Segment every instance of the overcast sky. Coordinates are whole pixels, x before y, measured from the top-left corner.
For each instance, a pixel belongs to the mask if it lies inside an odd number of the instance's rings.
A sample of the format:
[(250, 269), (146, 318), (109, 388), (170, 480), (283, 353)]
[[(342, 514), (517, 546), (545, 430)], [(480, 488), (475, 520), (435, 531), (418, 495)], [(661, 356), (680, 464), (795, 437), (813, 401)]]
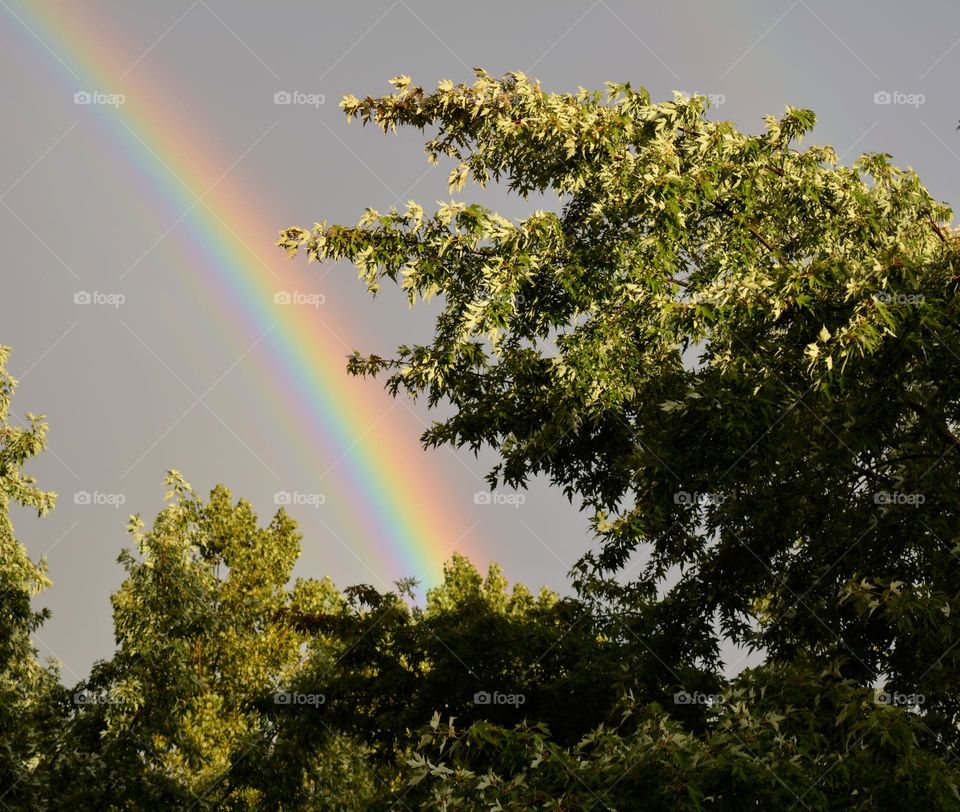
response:
[[(363, 211), (415, 198), (428, 208), (446, 196), (447, 165), (429, 171), (418, 133), (390, 137), (347, 125), (336, 105), (340, 96), (388, 93), (387, 78), (404, 72), (429, 88), (442, 78), (469, 82), (475, 65), (496, 74), (522, 69), (556, 92), (629, 80), (662, 101), (675, 89), (713, 95), (712, 115), (753, 133), (788, 104), (815, 109), (819, 120), (812, 141), (832, 144), (847, 163), (865, 151), (884, 151), (917, 170), (935, 197), (953, 204), (960, 175), (959, 105), (953, 88), (960, 64), (960, 7), (953, 3), (797, 2), (451, 2), (261, 3), (219, 0), (49, 4), (0, 1), (0, 102), (5, 124), (0, 166), (0, 236), (4, 249), (0, 342), (13, 347), (10, 370), (21, 382), (14, 404), (18, 421), (27, 411), (48, 415), (51, 449), (28, 469), (60, 497), (55, 513), (41, 520), (17, 510), (17, 534), (35, 558), (46, 553), (55, 586), (40, 599), (54, 614), (36, 638), (42, 654), (60, 658), (68, 684), (113, 650), (109, 595), (123, 579), (116, 557), (126, 543), (126, 517), (139, 511), (148, 523), (162, 506), (164, 471), (176, 467), (203, 493), (222, 481), (269, 519), (280, 493), (301, 495), (291, 509), (306, 536), (297, 574), (385, 586), (404, 574), (435, 582), (444, 553), (461, 548), (482, 565), (497, 559), (511, 579), (565, 590), (567, 569), (589, 544), (586, 518), (544, 482), (533, 483), (523, 503), (475, 504), (490, 457), (419, 449), (417, 438), (429, 416), (423, 406), (392, 402), (380, 387), (335, 374), (350, 348), (388, 353), (396, 343), (429, 336), (432, 311), (409, 310), (398, 296), (371, 301), (350, 267), (289, 263), (272, 244), (280, 227), (323, 219), (353, 224)], [(257, 273), (277, 290), (297, 292), (302, 303), (271, 309), (242, 291)], [(511, 200), (496, 192), (484, 197), (512, 217), (544, 204)], [(409, 491), (403, 519), (383, 508), (404, 486)], [(420, 528), (435, 536), (403, 550), (404, 535)], [(313, 335), (316, 345), (297, 354), (289, 336)], [(315, 331), (282, 337), (286, 318)], [(327, 368), (308, 363), (323, 355)]]

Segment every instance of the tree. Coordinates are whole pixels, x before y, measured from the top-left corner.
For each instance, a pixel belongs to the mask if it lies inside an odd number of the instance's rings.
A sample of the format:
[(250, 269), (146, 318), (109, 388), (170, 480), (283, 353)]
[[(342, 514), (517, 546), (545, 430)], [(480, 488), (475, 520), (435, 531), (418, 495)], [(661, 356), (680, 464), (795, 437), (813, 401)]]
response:
[[(777, 807), (803, 799), (807, 808), (951, 808), (957, 774), (935, 754), (920, 716), (877, 702), (872, 691), (832, 673), (818, 674), (803, 665), (763, 667), (712, 689), (726, 694), (714, 704), (668, 708), (643, 698), (657, 692), (659, 672), (639, 655), (634, 636), (655, 637), (629, 624), (636, 608), (624, 589), (612, 615), (599, 600), (562, 599), (545, 589), (536, 598), (521, 584), (511, 590), (494, 564), (485, 579), (461, 556), (445, 564), (443, 584), (429, 591), (425, 607), (409, 607), (410, 582), (385, 595), (363, 584), (340, 592), (328, 580), (298, 579), (288, 586), (300, 539), (294, 524), (282, 510), (261, 530), (249, 505), (218, 485), (205, 504), (176, 472), (169, 473), (169, 503), (146, 533), (136, 515), (129, 525), (138, 549), (121, 554), (129, 576), (113, 599), (118, 651), (70, 694), (55, 743), (37, 764), (35, 808), (350, 809), (416, 808), (503, 809), (611, 807), (675, 809)], [(507, 707), (476, 700), (477, 689), (521, 696)]]
[(42, 416), (25, 415), (27, 423), (23, 428), (10, 425), (11, 403), (17, 381), (5, 370), (10, 348), (0, 345), (0, 805), (19, 808), (41, 808), (45, 788), (37, 766), (51, 742), (56, 729), (57, 671), (54, 666), (41, 664), (30, 636), (49, 615), (48, 610), (34, 611), (31, 598), (49, 585), (45, 561), (33, 562), (24, 546), (16, 539), (10, 516), (11, 503), (35, 509), (40, 517), (54, 506), (55, 495), (38, 489), (34, 478), (22, 472), (23, 465), (44, 449), (47, 426)]
[[(62, 807), (113, 809), (193, 808), (208, 809), (314, 808), (303, 799), (334, 796), (346, 805), (359, 802), (372, 791), (362, 763), (363, 749), (317, 722), (316, 704), (290, 705), (287, 692), (299, 670), (308, 639), (284, 620), (282, 611), (292, 599), (287, 587), (300, 547), (295, 522), (281, 509), (263, 529), (248, 502), (232, 503), (230, 491), (218, 485), (205, 504), (175, 470), (167, 477), (169, 505), (158, 515), (152, 529), (145, 532), (139, 516), (132, 517), (129, 529), (137, 546), (119, 556), (129, 576), (112, 599), (118, 651), (110, 661), (96, 663), (89, 679), (74, 689), (75, 704), (67, 721), (70, 736), (51, 765), (53, 791)], [(303, 712), (315, 711), (313, 724), (322, 728), (319, 746), (310, 750), (289, 745), (287, 730)], [(301, 601), (312, 595), (314, 603), (331, 598), (332, 585), (322, 583), (296, 590)]]
[[(47, 577), (14, 536), (8, 509), (13, 502), (46, 512), (54, 503), (21, 468), (44, 446), (46, 424), (29, 414), (24, 429), (8, 425), (13, 388), (0, 347), (0, 800), (13, 808), (377, 809), (784, 808), (885, 810), (960, 808), (958, 646), (960, 385), (956, 256), (960, 235), (914, 174), (871, 154), (844, 168), (830, 147), (794, 148), (815, 121), (811, 111), (790, 109), (755, 136), (706, 119), (703, 96), (652, 104), (646, 90), (611, 84), (607, 93), (549, 94), (520, 73), (496, 79), (481, 71), (472, 87), (443, 81), (432, 94), (397, 76), (392, 96), (342, 101), (348, 116), (389, 129), (437, 127), (427, 155), (457, 158), (449, 184), (501, 182), (518, 195), (557, 192), (558, 206), (513, 223), (482, 206), (451, 201), (429, 216), (414, 202), (384, 215), (369, 209), (356, 227), (287, 228), (278, 241), (288, 252), (355, 262), (374, 294), (385, 278), (400, 285), (411, 300), (444, 297), (432, 344), (400, 347), (394, 357), (351, 355), (350, 373), (386, 376), (388, 390), (453, 406), (422, 435), (425, 445), (491, 446), (500, 456), (488, 482), (520, 486), (540, 472), (592, 514), (596, 543), (574, 567), (575, 597), (509, 585), (495, 564), (485, 577), (460, 556), (446, 563), (443, 582), (416, 606), (410, 579), (385, 594), (365, 584), (339, 590), (327, 579), (291, 579), (301, 534), (282, 509), (262, 528), (250, 505), (218, 485), (204, 502), (175, 470), (168, 474), (168, 503), (148, 531), (137, 515), (128, 526), (136, 546), (119, 556), (128, 576), (112, 599), (118, 651), (70, 693), (38, 659), (29, 637), (47, 615), (30, 606)], [(720, 644), (725, 638), (764, 651), (766, 661), (730, 680), (721, 676)], [(635, 579), (616, 578), (640, 551), (648, 555)]]
[(543, 725), (522, 724), (510, 729), (479, 722), (463, 729), (436, 716), (423, 737), (422, 751), (410, 760), (413, 782), (430, 787), (421, 808), (444, 810), (615, 809), (693, 810), (792, 809), (851, 810), (957, 809), (956, 772), (922, 743), (928, 736), (919, 717), (876, 702), (872, 691), (832, 673), (818, 673), (802, 667), (775, 666), (749, 670), (727, 687), (711, 709), (709, 730), (697, 734), (657, 703), (625, 702), (620, 723), (597, 726), (572, 747), (561, 747)]
[[(47, 794), (56, 808), (375, 809), (416, 799), (408, 763), (430, 717), (437, 711), (486, 724), (511, 725), (528, 717), (553, 727), (559, 745), (571, 745), (606, 718), (615, 718), (615, 697), (659, 676), (636, 652), (616, 640), (589, 605), (542, 590), (536, 597), (520, 584), (511, 590), (495, 564), (484, 579), (466, 559), (456, 556), (444, 566), (444, 582), (427, 593), (426, 607), (408, 606), (412, 583), (385, 594), (363, 584), (339, 592), (328, 579), (290, 579), (301, 538), (292, 519), (282, 510), (261, 530), (250, 505), (218, 485), (204, 503), (175, 470), (167, 475), (169, 503), (146, 532), (138, 515), (129, 524), (137, 548), (119, 556), (129, 575), (112, 599), (118, 650), (110, 660), (99, 662), (63, 705), (60, 742), (42, 762)], [(484, 703), (478, 693), (519, 697), (517, 701)]]
[[(325, 690), (328, 698), (324, 720), (374, 747), (380, 760), (394, 764), (406, 751), (435, 711), (469, 721), (482, 720), (510, 725), (524, 718), (535, 718), (551, 726), (560, 742), (571, 743), (612, 714), (617, 696), (656, 680), (656, 670), (634, 651), (604, 633), (604, 621), (585, 604), (572, 598), (562, 599), (545, 588), (536, 597), (520, 583), (510, 592), (498, 566), (492, 564), (485, 579), (465, 557), (456, 555), (444, 565), (444, 582), (427, 592), (425, 607), (407, 605), (401, 592), (382, 593), (363, 585), (345, 589), (343, 601), (332, 611), (311, 614), (294, 605), (289, 616), (298, 627), (322, 638), (317, 659), (306, 662), (301, 673), (301, 690)], [(483, 701), (502, 696), (504, 701)]]
[(487, 479), (519, 487), (541, 472), (591, 514), (598, 543), (575, 568), (581, 587), (623, 568), (641, 548), (649, 556), (634, 584), (649, 600), (653, 628), (672, 630), (675, 652), (700, 651), (704, 670), (715, 671), (715, 645), (723, 637), (767, 652), (771, 663), (793, 663), (802, 655), (861, 685), (919, 698), (931, 745), (945, 756), (960, 744), (956, 676), (960, 662), (960, 476), (960, 342), (956, 231), (946, 224), (952, 212), (929, 195), (913, 171), (894, 168), (886, 154), (865, 154), (847, 168), (829, 146), (795, 147), (816, 122), (812, 111), (789, 107), (754, 136), (705, 118), (705, 97), (675, 94), (672, 101), (653, 104), (647, 91), (619, 83), (600, 92), (549, 93), (519, 72), (496, 79), (480, 69), (472, 86), (442, 82), (430, 93), (400, 75), (390, 96), (342, 99), (345, 115), (390, 131), (402, 126), (436, 130), (427, 143), (428, 158), (452, 157), (451, 194), (468, 181), (501, 183), (514, 194), (557, 195), (557, 206), (513, 223), (484, 206), (451, 200), (429, 215), (415, 202), (383, 214), (369, 208), (355, 227), (327, 224), (285, 229), (277, 242), (292, 255), (353, 262), (373, 294), (385, 280), (398, 284), (411, 301), (444, 298), (431, 344), (400, 346), (393, 357), (353, 353), (347, 367), (355, 375), (385, 375), (388, 391), (449, 404), (452, 414), (423, 432), (425, 446), (492, 447), (501, 458)]

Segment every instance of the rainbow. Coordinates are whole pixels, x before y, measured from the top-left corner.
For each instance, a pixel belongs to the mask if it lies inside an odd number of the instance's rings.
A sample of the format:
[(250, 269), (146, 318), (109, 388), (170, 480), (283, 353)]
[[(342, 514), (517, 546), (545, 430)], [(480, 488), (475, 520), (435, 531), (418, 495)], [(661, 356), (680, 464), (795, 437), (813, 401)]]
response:
[(454, 507), (468, 496), (452, 494), (425, 452), (411, 460), (411, 423), (401, 404), (390, 404), (385, 394), (357, 399), (358, 384), (345, 374), (345, 346), (331, 336), (362, 337), (329, 307), (320, 314), (313, 307), (276, 308), (273, 296), (280, 287), (278, 274), (237, 235), (274, 235), (285, 225), (257, 207), (255, 190), (244, 188), (238, 171), (223, 175), (223, 160), (196, 127), (197, 118), (186, 113), (139, 69), (118, 88), (116, 78), (132, 62), (103, 19), (92, 19), (87, 7), (38, 3), (14, 9), (4, 3), (8, 16), (23, 28), (23, 41), (31, 43), (38, 69), (64, 93), (95, 89), (125, 93), (122, 117), (107, 105), (87, 108), (105, 135), (111, 161), (123, 160), (133, 172), (151, 215), (164, 225), (179, 220), (166, 239), (190, 260), (172, 263), (184, 285), (190, 286), (219, 337), (237, 358), (245, 352), (257, 378), (250, 397), (268, 425), (286, 426), (291, 453), (301, 460), (308, 477), (317, 477), (335, 461), (339, 461), (326, 504), (338, 513), (339, 525), (349, 528), (349, 549), (382, 581), (413, 574), (427, 587), (440, 581), (440, 563), (457, 549), (475, 558), (464, 512)]

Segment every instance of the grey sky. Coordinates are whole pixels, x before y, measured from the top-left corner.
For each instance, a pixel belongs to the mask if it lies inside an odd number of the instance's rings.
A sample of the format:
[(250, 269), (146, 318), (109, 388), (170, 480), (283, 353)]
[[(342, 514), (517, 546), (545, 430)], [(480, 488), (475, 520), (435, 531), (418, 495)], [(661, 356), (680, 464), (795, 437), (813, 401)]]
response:
[[(29, 469), (61, 497), (55, 513), (42, 520), (17, 510), (16, 529), (34, 557), (47, 553), (55, 587), (40, 598), (55, 614), (36, 638), (42, 653), (60, 658), (69, 683), (113, 650), (108, 596), (123, 578), (116, 561), (128, 513), (140, 512), (148, 523), (162, 505), (164, 470), (175, 466), (202, 492), (222, 481), (269, 518), (277, 491), (332, 491), (346, 464), (319, 458), (311, 482), (292, 436), (305, 435), (298, 425), (274, 426), (259, 364), (271, 363), (268, 352), (223, 341), (236, 312), (198, 301), (190, 281), (211, 273), (206, 260), (188, 247), (192, 212), (163, 202), (162, 183), (176, 183), (160, 160), (133, 163), (104, 131), (99, 111), (73, 102), (76, 91), (120, 92), (147, 85), (175, 102), (171, 127), (198, 150), (214, 150), (231, 181), (272, 218), (264, 232), (239, 235), (258, 257), (300, 291), (318, 293), (351, 328), (349, 344), (368, 351), (389, 351), (397, 341), (428, 335), (431, 312), (409, 311), (396, 295), (372, 301), (347, 266), (322, 273), (300, 261), (290, 265), (272, 244), (280, 227), (317, 220), (354, 223), (366, 205), (384, 210), (399, 197), (429, 206), (446, 195), (447, 166), (428, 172), (418, 133), (384, 136), (346, 124), (336, 105), (340, 96), (388, 93), (387, 78), (404, 72), (428, 87), (443, 78), (469, 82), (473, 65), (492, 73), (523, 69), (556, 91), (628, 80), (664, 100), (673, 89), (711, 94), (720, 102), (711, 113), (752, 132), (788, 104), (814, 108), (820, 120), (812, 140), (833, 145), (848, 163), (863, 151), (887, 151), (900, 166), (913, 166), (937, 198), (953, 203), (960, 174), (959, 104), (952, 86), (960, 61), (960, 8), (951, 3), (797, 2), (484, 2), (257, 3), (219, 0), (67, 4), (62, 27), (89, 59), (116, 46), (134, 57), (107, 88), (89, 88), (84, 66), (56, 43), (30, 4), (0, 0), (0, 99), (6, 124), (0, 163), (0, 234), (5, 254), (0, 306), (0, 342), (14, 347), (9, 369), (21, 380), (14, 409), (45, 413), (51, 425), (50, 450)], [(535, 483), (520, 506), (473, 504), (490, 458), (416, 449), (424, 408), (393, 404), (398, 424), (407, 427), (409, 466), (429, 466), (444, 489), (436, 495), (463, 521), (479, 564), (498, 559), (510, 578), (564, 589), (566, 570), (588, 543), (586, 518), (543, 483)], [(342, 586), (362, 581), (381, 586), (406, 572), (389, 571), (326, 505), (293, 509), (305, 536), (299, 575), (330, 575)], [(152, 138), (138, 129), (135, 96), (113, 113), (130, 138)], [(121, 307), (74, 304), (78, 290), (124, 294)], [(324, 94), (321, 106), (273, 104), (276, 91)], [(354, 393), (382, 412), (392, 405), (378, 385), (352, 384)], [(508, 200), (496, 191), (485, 196), (511, 217), (543, 204)], [(77, 492), (123, 495), (121, 506), (74, 504)], [(83, 17), (96, 38), (68, 25)], [(479, 196), (469, 185), (460, 198)]]

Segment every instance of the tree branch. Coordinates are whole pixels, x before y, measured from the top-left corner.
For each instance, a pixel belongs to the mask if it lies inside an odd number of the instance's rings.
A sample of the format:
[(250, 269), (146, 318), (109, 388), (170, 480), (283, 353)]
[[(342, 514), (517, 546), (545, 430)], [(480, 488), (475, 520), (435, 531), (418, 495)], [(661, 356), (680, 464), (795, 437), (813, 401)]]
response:
[[(766, 240), (752, 224), (748, 222), (744, 224), (749, 232), (754, 238), (758, 242), (777, 259), (781, 266), (788, 270), (792, 270), (791, 265), (785, 261), (778, 251)], [(736, 217), (726, 204), (718, 202), (714, 204), (716, 208), (736, 222)]]
[(943, 243), (947, 243), (948, 239), (939, 226), (932, 217), (928, 217), (928, 221), (936, 234)]
[(938, 421), (934, 416), (930, 414), (929, 410), (921, 404), (910, 397), (905, 397), (906, 402), (918, 416), (922, 417), (929, 421), (937, 432), (947, 443), (955, 448), (960, 449), (960, 439), (950, 431), (947, 425)]

